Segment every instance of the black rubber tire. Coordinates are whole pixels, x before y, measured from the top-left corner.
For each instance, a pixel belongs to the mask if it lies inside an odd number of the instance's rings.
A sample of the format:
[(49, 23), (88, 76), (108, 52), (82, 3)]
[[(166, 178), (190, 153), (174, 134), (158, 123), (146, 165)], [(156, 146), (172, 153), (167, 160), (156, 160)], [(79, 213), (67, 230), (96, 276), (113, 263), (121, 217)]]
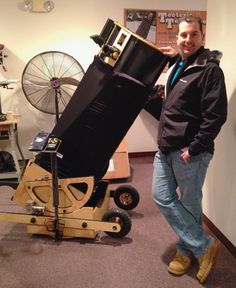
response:
[(139, 194), (138, 192), (133, 186), (129, 185), (120, 185), (114, 192), (114, 196), (113, 196), (115, 204), (120, 208), (126, 210), (131, 210), (135, 208), (138, 204), (140, 200)]
[(132, 225), (130, 216), (127, 213), (127, 212), (121, 209), (117, 208), (111, 208), (105, 212), (102, 218), (102, 221), (106, 222), (110, 222), (119, 223), (121, 227), (121, 230), (118, 232), (109, 232), (105, 231), (106, 234), (113, 238), (121, 238), (125, 236), (130, 232), (131, 228)]

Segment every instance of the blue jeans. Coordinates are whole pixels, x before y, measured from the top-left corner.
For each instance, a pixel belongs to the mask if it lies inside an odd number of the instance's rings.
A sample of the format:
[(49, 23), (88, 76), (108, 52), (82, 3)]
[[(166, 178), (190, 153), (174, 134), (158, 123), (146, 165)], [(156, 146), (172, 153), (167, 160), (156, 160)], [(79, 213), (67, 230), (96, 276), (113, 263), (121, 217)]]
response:
[(212, 157), (212, 154), (205, 152), (195, 156), (191, 156), (190, 161), (184, 162), (181, 156), (181, 151), (176, 151), (165, 154), (159, 151), (155, 154), (154, 165), (153, 180), (152, 187), (153, 199), (158, 206), (165, 217), (180, 239), (177, 243), (177, 251), (184, 255), (189, 255), (193, 254), (196, 258), (202, 255), (211, 243), (213, 239), (211, 236), (204, 233), (202, 221), (202, 189), (208, 165)]

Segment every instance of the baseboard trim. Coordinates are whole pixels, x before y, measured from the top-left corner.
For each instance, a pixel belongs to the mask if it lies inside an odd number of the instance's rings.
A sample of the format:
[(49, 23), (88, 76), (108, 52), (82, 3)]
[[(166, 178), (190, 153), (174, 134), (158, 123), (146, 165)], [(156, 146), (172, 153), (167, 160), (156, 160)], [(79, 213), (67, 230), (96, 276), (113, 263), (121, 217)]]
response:
[(236, 258), (236, 248), (225, 236), (210, 220), (206, 215), (203, 215), (203, 220), (206, 225), (214, 234), (221, 242), (234, 257)]
[(150, 157), (150, 156), (154, 157), (156, 153), (156, 151), (149, 151), (145, 152), (129, 152), (129, 156), (130, 158), (143, 157)]
[[(221, 242), (232, 255), (236, 258), (236, 248), (225, 236), (207, 217), (206, 215), (203, 215), (203, 220), (208, 229), (212, 231), (212, 232)], [(133, 152), (129, 153), (129, 157), (131, 158), (140, 157), (147, 157), (152, 156), (154, 157), (156, 153), (156, 151), (149, 151), (147, 152)]]
[[(209, 230), (213, 231), (212, 232), (221, 242), (234, 257), (236, 258), (236, 248), (225, 236), (210, 220), (206, 215), (203, 215), (203, 220)], [(156, 151), (148, 151), (144, 152), (130, 152), (129, 155), (130, 158), (143, 157), (154, 157), (156, 153)]]

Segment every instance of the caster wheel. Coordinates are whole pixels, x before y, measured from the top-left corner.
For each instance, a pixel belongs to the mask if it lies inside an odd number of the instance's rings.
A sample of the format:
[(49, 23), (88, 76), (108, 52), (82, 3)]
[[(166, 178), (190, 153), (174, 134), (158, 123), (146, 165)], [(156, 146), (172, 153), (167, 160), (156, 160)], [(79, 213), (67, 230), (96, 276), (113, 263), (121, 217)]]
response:
[(132, 224), (131, 225), (131, 220), (129, 216), (126, 211), (122, 210), (118, 208), (114, 208), (107, 210), (104, 214), (101, 221), (108, 222), (112, 222), (120, 224), (121, 228), (122, 229), (118, 232), (104, 232), (111, 237), (116, 238), (120, 238), (125, 236), (130, 232)]
[(123, 186), (119, 186), (114, 192), (114, 196), (113, 196), (115, 204), (120, 208), (126, 210), (131, 210), (135, 208), (138, 204), (140, 199), (138, 191), (133, 187), (129, 185), (121, 185)]

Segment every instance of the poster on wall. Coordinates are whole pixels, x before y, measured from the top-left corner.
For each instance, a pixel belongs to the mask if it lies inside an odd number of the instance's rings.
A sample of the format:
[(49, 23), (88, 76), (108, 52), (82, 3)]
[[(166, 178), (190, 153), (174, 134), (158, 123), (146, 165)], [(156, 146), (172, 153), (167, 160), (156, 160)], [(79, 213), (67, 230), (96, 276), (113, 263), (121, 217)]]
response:
[(206, 21), (207, 13), (206, 11), (180, 10), (151, 10), (129, 9), (125, 9), (124, 13), (125, 13), (124, 17), (125, 21), (124, 25), (133, 32), (136, 32), (143, 19), (150, 13), (154, 14), (153, 15), (153, 19), (150, 28), (149, 32), (146, 39), (151, 42), (157, 45), (157, 47), (165, 46), (169, 46), (176, 47), (176, 38), (179, 20), (184, 17), (193, 15), (201, 17), (203, 26), (204, 33), (206, 30)]
[(156, 24), (156, 11), (148, 10), (127, 9), (125, 9), (125, 10), (125, 15), (124, 19), (125, 19), (124, 24), (126, 28), (133, 32), (136, 32), (144, 18), (150, 13), (152, 13), (153, 16), (152, 21), (148, 34), (146, 38), (148, 41), (153, 43), (156, 44), (156, 37), (157, 39), (156, 31), (157, 33)]

